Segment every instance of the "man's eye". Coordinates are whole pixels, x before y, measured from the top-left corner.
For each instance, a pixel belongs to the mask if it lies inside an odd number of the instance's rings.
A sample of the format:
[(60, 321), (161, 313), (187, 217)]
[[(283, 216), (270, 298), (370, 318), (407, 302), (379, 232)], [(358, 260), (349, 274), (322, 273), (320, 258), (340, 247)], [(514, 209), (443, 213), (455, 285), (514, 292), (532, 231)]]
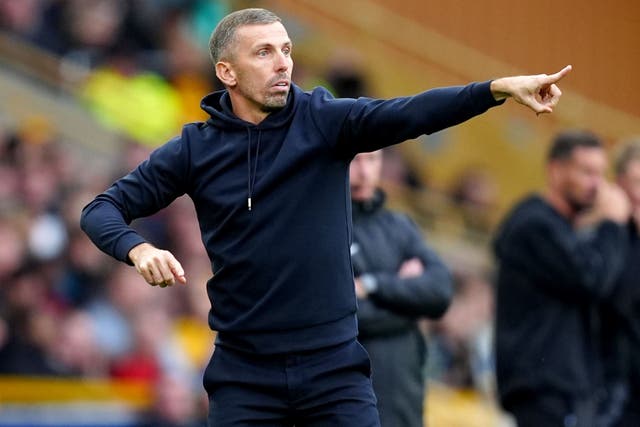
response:
[(287, 56), (291, 54), (291, 48), (286, 48), (282, 51), (286, 56), (287, 54)]
[(258, 51), (257, 55), (261, 57), (263, 57), (267, 56), (268, 52), (267, 50), (262, 50)]

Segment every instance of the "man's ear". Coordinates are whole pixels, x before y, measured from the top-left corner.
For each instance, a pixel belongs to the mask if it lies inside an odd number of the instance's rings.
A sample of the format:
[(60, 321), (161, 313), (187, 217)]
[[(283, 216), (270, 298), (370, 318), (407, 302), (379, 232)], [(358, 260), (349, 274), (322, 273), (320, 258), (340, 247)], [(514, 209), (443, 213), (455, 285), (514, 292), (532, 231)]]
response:
[(550, 184), (554, 185), (558, 185), (558, 183), (562, 180), (563, 168), (564, 165), (558, 160), (550, 160), (547, 165), (547, 171), (548, 177)]
[(215, 64), (215, 70), (217, 76), (224, 85), (230, 87), (234, 87), (237, 83), (236, 74), (231, 64), (231, 63), (224, 61), (220, 61)]

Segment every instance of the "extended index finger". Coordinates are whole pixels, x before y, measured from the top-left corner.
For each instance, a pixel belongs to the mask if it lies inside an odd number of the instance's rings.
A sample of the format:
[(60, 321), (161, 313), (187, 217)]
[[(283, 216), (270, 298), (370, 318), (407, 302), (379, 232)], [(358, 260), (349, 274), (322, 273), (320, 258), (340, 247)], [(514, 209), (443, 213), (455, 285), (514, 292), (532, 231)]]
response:
[(571, 65), (567, 65), (561, 70), (556, 73), (547, 76), (547, 83), (550, 84), (556, 83), (566, 76), (572, 70), (572, 66)]

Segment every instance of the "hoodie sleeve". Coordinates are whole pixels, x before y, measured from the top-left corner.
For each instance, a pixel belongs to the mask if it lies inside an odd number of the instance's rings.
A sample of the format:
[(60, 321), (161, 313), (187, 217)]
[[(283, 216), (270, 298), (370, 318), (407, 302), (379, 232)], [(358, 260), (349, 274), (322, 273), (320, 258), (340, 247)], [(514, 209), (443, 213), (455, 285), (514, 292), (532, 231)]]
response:
[(448, 268), (435, 251), (426, 245), (418, 228), (408, 217), (400, 216), (396, 229), (405, 236), (405, 245), (404, 260), (417, 258), (423, 263), (424, 271), (419, 276), (408, 278), (401, 278), (393, 273), (383, 272), (371, 274), (376, 279), (377, 288), (368, 296), (379, 306), (406, 316), (425, 316), (433, 319), (441, 317), (447, 309), (451, 301), (453, 293), (452, 276)]
[(118, 260), (131, 264), (128, 255), (130, 249), (146, 241), (129, 225), (134, 219), (151, 215), (170, 204), (174, 199), (185, 193), (188, 176), (188, 151), (183, 139), (178, 137), (157, 149), (132, 172), (118, 180), (108, 189), (83, 208), (81, 219), (81, 227), (97, 247)]
[(437, 88), (412, 96), (395, 98), (387, 100), (360, 98), (356, 100), (338, 99), (332, 100), (326, 91), (324, 97), (319, 92), (314, 101), (316, 109), (315, 120), (328, 142), (340, 152), (353, 157), (356, 153), (372, 151), (426, 134), (430, 134), (463, 122), (486, 111), (490, 108), (505, 102), (495, 100), (490, 90), (490, 81), (474, 83), (464, 86)]
[(597, 228), (592, 238), (586, 240), (541, 218), (530, 218), (503, 235), (498, 243), (497, 255), (501, 262), (528, 278), (533, 285), (552, 295), (567, 301), (591, 301), (605, 299), (613, 290), (617, 279), (623, 267), (627, 242), (626, 230), (622, 226), (610, 221), (604, 221)]

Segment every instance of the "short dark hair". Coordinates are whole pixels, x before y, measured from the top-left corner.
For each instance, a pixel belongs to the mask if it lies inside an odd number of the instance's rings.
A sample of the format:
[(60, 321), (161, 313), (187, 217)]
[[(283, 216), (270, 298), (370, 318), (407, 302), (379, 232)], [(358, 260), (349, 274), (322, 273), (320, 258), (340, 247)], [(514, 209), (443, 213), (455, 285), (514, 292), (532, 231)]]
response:
[(248, 8), (233, 12), (224, 17), (217, 25), (211, 35), (209, 42), (210, 57), (214, 64), (227, 55), (227, 49), (234, 41), (237, 28), (246, 25), (264, 25), (276, 22), (282, 22), (280, 18), (272, 12), (268, 10), (259, 8)]
[(615, 159), (614, 167), (616, 176), (619, 176), (625, 174), (630, 163), (634, 161), (640, 161), (640, 138), (636, 138), (623, 143), (620, 150), (619, 150)]
[(592, 132), (584, 130), (572, 130), (561, 132), (555, 136), (548, 152), (547, 161), (566, 160), (570, 158), (576, 148), (603, 148), (603, 144), (600, 138)]

